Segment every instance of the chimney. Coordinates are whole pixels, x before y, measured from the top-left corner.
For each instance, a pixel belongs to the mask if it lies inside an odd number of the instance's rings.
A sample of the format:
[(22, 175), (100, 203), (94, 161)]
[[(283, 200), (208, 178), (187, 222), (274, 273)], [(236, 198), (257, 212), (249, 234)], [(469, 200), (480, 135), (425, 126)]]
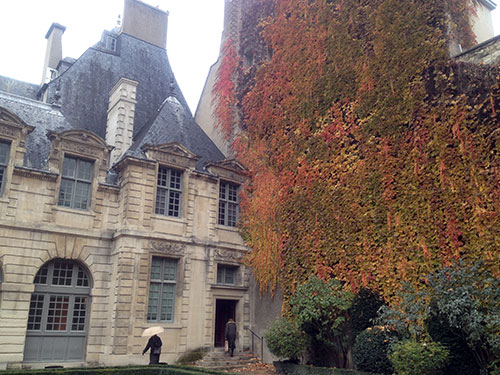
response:
[(106, 143), (115, 147), (111, 152), (110, 163), (111, 166), (117, 162), (120, 158), (128, 149), (132, 143), (134, 128), (135, 107), (136, 103), (136, 90), (138, 82), (122, 77), (113, 88), (110, 93), (108, 112), (107, 116), (106, 137)]
[(47, 45), (45, 59), (43, 69), (41, 85), (48, 82), (53, 78), (52, 75), (56, 70), (59, 62), (62, 58), (62, 36), (65, 31), (66, 27), (61, 25), (57, 23), (53, 23), (50, 27), (45, 37), (47, 40)]
[(162, 48), (166, 50), (168, 16), (168, 12), (166, 12), (137, 0), (125, 0), (124, 5), (124, 9), (121, 28), (120, 32), (127, 34)]

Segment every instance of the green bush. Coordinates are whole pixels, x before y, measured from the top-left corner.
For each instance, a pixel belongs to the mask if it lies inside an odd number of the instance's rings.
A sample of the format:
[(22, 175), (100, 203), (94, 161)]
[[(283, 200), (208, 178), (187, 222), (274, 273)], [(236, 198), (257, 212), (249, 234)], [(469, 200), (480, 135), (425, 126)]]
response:
[(367, 288), (362, 288), (354, 297), (352, 304), (349, 310), (349, 315), (352, 328), (356, 335), (368, 328), (374, 326), (374, 319), (377, 318), (379, 309), (384, 303), (384, 302), (379, 293)]
[(286, 319), (280, 319), (273, 322), (270, 328), (265, 332), (265, 337), (268, 347), (272, 354), (278, 357), (293, 360), (297, 360), (301, 355), (307, 345), (307, 339), (304, 333), (300, 331), (296, 324)]
[(276, 373), (282, 375), (376, 375), (369, 373), (363, 372), (351, 369), (343, 369), (327, 367), (317, 367), (305, 365), (295, 364), (288, 362), (273, 362), (274, 368)]
[(384, 374), (393, 374), (393, 367), (388, 357), (388, 353), (391, 345), (391, 334), (387, 329), (383, 329), (379, 327), (375, 327), (371, 328), (368, 328), (357, 335), (353, 348), (352, 355), (355, 366), (358, 370)]
[(439, 343), (431, 342), (419, 342), (412, 340), (406, 340), (394, 344), (392, 348), (392, 353), (388, 356), (398, 375), (432, 375), (444, 367), (448, 360), (448, 351), (444, 346)]

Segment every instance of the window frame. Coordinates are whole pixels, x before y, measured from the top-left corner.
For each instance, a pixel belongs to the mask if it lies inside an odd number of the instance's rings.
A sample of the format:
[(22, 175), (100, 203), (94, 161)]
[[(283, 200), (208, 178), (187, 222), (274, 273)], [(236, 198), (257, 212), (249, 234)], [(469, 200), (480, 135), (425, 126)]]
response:
[[(88, 211), (91, 209), (92, 201), (92, 194), (93, 190), (96, 160), (86, 158), (65, 153), (62, 159), (60, 177), (59, 190), (57, 202), (57, 206), (72, 209), (83, 211)], [(76, 188), (80, 184), (84, 184), (88, 186), (86, 201), (86, 208), (76, 207)], [(69, 201), (70, 204), (61, 203), (62, 199), (68, 201), (62, 196), (63, 192), (63, 185), (66, 181), (70, 181), (72, 186)], [(76, 162), (75, 168), (73, 171), (73, 176), (68, 176), (64, 175), (64, 166), (67, 159), (75, 160)], [(90, 177), (86, 179), (78, 176), (79, 168), (81, 162), (89, 163)]]
[(10, 157), (12, 142), (9, 142), (3, 139), (0, 139), (0, 144), (6, 145), (7, 149), (6, 157), (5, 161), (4, 161), (0, 159), (0, 177), (1, 175), (0, 184), (0, 197), (2, 197), (4, 192), (7, 179), (8, 168), (10, 159)]
[[(156, 178), (155, 210), (155, 214), (167, 217), (176, 218), (182, 218), (183, 188), (184, 171), (183, 170), (160, 164), (157, 169)], [(172, 186), (172, 172), (178, 173), (178, 188)], [(174, 203), (172, 210), (175, 214), (170, 214), (171, 210), (170, 205), (171, 199), (175, 199), (175, 195), (172, 198), (171, 194), (177, 194), (178, 194), (177, 201), (178, 201), (176, 205)], [(165, 170), (165, 185), (160, 184), (160, 174)], [(159, 200), (163, 198), (163, 203)], [(161, 194), (160, 192), (165, 192)]]
[[(179, 259), (159, 256), (153, 256), (151, 259), (151, 265), (149, 273), (148, 302), (146, 312), (146, 321), (153, 323), (173, 323), (175, 320), (175, 315), (176, 297), (178, 280), (179, 266)], [(165, 287), (169, 287), (173, 288), (169, 292), (171, 295), (171, 306), (167, 302), (165, 313), (162, 312), (164, 297)], [(157, 279), (153, 279), (153, 266), (155, 261), (161, 261), (161, 267), (160, 272), (161, 278)], [(173, 279), (165, 279), (165, 269), (166, 265), (174, 265)], [(152, 305), (152, 293), (157, 291), (157, 305)], [(153, 290), (152, 285), (159, 285), (159, 290)], [(161, 319), (164, 313), (166, 319)], [(168, 314), (171, 317), (168, 319)]]
[[(218, 214), (217, 223), (224, 226), (229, 227), (236, 227), (238, 223), (239, 217), (239, 195), (240, 185), (236, 183), (224, 180), (220, 180), (219, 185), (219, 195)], [(234, 212), (234, 220), (230, 215), (230, 208), (233, 208)], [(231, 187), (235, 190), (233, 194), (231, 192)], [(230, 199), (233, 195), (235, 199)]]
[[(216, 280), (215, 280), (217, 285), (230, 286), (239, 286), (239, 267), (238, 265), (219, 263), (218, 262), (216, 272)], [(227, 278), (229, 269), (230, 270), (233, 278), (233, 282), (227, 282)]]
[[(80, 335), (84, 334), (88, 331), (91, 303), (90, 293), (92, 286), (92, 281), (89, 272), (79, 263), (72, 260), (54, 259), (41, 267), (37, 273), (34, 280), (35, 289), (31, 295), (27, 325), (27, 331), (31, 334), (57, 334)], [(66, 281), (69, 268), (71, 272), (71, 283), (54, 283), (54, 279), (60, 281), (61, 272)], [(60, 310), (65, 311), (63, 307), (56, 304), (66, 303), (66, 313), (62, 315), (55, 314)], [(65, 325), (64, 329), (56, 329), (61, 323)], [(56, 264), (65, 265), (57, 270)], [(57, 298), (65, 298), (65, 301), (56, 301)], [(55, 305), (51, 311), (51, 302)], [(81, 308), (84, 301), (84, 309)], [(36, 314), (31, 313), (36, 310)], [(76, 324), (77, 328), (73, 329)], [(78, 285), (81, 281), (82, 285)]]

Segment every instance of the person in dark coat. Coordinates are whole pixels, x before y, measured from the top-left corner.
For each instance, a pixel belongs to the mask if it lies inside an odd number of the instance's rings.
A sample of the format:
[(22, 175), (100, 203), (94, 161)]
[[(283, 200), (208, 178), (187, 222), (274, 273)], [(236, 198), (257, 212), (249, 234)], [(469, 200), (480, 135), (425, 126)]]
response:
[(228, 320), (228, 321), (225, 328), (225, 337), (228, 342), (228, 348), (230, 352), (231, 358), (233, 355), (235, 347), (236, 333), (236, 326), (235, 322), (232, 318)]
[(161, 352), (162, 341), (161, 341), (160, 337), (155, 334), (149, 338), (148, 342), (142, 353), (144, 355), (150, 348), (150, 360), (149, 364), (158, 364)]

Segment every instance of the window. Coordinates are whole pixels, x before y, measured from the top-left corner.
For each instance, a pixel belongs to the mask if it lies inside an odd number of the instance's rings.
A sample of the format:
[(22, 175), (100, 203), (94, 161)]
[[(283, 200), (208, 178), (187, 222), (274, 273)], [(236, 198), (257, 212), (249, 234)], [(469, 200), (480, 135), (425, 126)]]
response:
[(218, 224), (223, 225), (235, 227), (237, 223), (238, 217), (238, 192), (239, 186), (231, 183), (220, 181), (219, 202), (219, 213)]
[(165, 258), (153, 257), (152, 261), (148, 308), (147, 317), (147, 321), (162, 321), (173, 322), (177, 270), (177, 260), (169, 259)]
[(5, 184), (7, 169), (8, 162), (10, 150), (10, 144), (4, 142), (0, 142), (0, 195), (2, 194)]
[(113, 51), (116, 51), (116, 38), (112, 37), (108, 35), (107, 37), (106, 35), (106, 49)]
[(92, 181), (92, 174), (93, 164), (92, 162), (70, 157), (65, 157), (63, 163), (62, 177), (59, 196), (59, 200), (58, 205), (78, 209), (87, 210), (89, 206)]
[(86, 269), (76, 262), (70, 260), (56, 259), (41, 267), (34, 279), (34, 291), (31, 295), (27, 324), (26, 338), (24, 348), (24, 361), (31, 362), (41, 362), (82, 361), (85, 357), (88, 326), (88, 321), (91, 304), (90, 292), (91, 288), (91, 281), (90, 276)]
[(156, 205), (155, 213), (168, 216), (180, 217), (181, 187), (182, 171), (168, 168), (160, 166), (158, 172), (157, 186)]
[(35, 290), (31, 297), (27, 328), (31, 331), (39, 331), (50, 332), (57, 331), (71, 332), (84, 331), (85, 329), (88, 307), (88, 296), (90, 289), (89, 278), (86, 271), (81, 266), (74, 262), (65, 260), (56, 260), (44, 266), (39, 270), (34, 280)]
[(217, 267), (217, 284), (220, 284), (233, 285), (237, 284), (237, 275), (238, 267), (236, 266), (223, 265), (219, 264)]

